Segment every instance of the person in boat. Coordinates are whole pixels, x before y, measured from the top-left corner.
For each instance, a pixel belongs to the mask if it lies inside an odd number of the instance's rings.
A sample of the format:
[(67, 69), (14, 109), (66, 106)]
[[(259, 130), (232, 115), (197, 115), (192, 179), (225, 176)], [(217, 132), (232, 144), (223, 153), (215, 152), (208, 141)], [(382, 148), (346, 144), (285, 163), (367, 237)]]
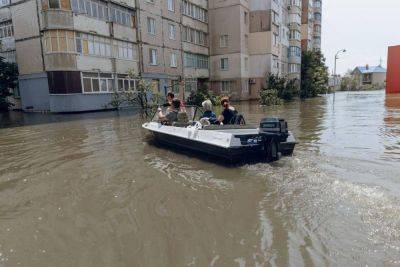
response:
[(204, 110), (204, 111), (200, 119), (205, 119), (209, 120), (210, 124), (219, 124), (219, 122), (217, 119), (216, 115), (212, 110), (212, 104), (211, 100), (208, 99), (203, 102), (202, 101), (202, 106)]
[(231, 124), (233, 120), (237, 113), (234, 107), (230, 106), (229, 98), (227, 97), (223, 97), (220, 102), (222, 107), (223, 107), (223, 111), (222, 111), (220, 116), (218, 117), (218, 121), (225, 125), (227, 124)]
[(172, 125), (173, 123), (178, 121), (178, 114), (180, 110), (181, 106), (181, 102), (180, 100), (175, 98), (175, 99), (172, 100), (170, 110), (167, 114), (164, 114), (161, 108), (158, 108), (158, 118), (161, 123), (165, 123), (169, 125)]
[(175, 97), (173, 92), (169, 91), (171, 92), (168, 92), (166, 97), (167, 99), (167, 101), (164, 105), (163, 103), (163, 107), (170, 107), (172, 106), (172, 102)]

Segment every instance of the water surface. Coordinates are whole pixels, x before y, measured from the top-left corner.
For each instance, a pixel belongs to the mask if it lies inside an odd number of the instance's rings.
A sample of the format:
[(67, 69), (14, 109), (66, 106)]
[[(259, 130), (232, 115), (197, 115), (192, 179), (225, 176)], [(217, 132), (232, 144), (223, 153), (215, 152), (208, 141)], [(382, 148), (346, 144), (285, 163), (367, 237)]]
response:
[(300, 142), (293, 156), (272, 164), (261, 163), (231, 168), (186, 154), (181, 154), (147, 144), (147, 134), (141, 128), (142, 118), (134, 111), (110, 112), (64, 115), (49, 115), (12, 113), (8, 116), (0, 115), (0, 240), (0, 266), (255, 266), (394, 265), (400, 262), (400, 96), (385, 96), (382, 91), (371, 92), (339, 93), (303, 101), (297, 101), (278, 107), (260, 107), (255, 103), (244, 103), (236, 105), (250, 123), (256, 123), (265, 116), (278, 116), (288, 119), (289, 126)]

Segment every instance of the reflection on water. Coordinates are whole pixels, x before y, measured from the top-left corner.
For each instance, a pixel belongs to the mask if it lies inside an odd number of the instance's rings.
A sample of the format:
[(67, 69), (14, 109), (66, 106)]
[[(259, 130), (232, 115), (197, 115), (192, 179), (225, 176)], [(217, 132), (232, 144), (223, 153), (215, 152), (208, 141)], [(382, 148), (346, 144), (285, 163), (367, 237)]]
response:
[(399, 264), (400, 242), (400, 96), (385, 96), (382, 91), (370, 92), (339, 93), (303, 101), (298, 101), (278, 107), (261, 107), (254, 103), (235, 104), (249, 123), (258, 123), (264, 116), (279, 116), (288, 120), (291, 129), (300, 142), (293, 157), (271, 164), (256, 164), (230, 168), (187, 154), (183, 154), (147, 144), (147, 132), (141, 129), (142, 117), (134, 111), (110, 112), (64, 115), (48, 115), (13, 113), (0, 117), (0, 210), (0, 266), (213, 266), (360, 265)]

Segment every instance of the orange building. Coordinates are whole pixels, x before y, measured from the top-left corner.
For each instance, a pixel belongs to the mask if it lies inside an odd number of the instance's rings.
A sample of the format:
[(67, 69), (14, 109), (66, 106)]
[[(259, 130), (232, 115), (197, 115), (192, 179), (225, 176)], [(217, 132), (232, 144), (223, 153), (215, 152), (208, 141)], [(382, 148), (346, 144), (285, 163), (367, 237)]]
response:
[(389, 47), (388, 52), (387, 77), (386, 80), (386, 93), (389, 94), (396, 93), (400, 93), (400, 44), (399, 46), (395, 46)]

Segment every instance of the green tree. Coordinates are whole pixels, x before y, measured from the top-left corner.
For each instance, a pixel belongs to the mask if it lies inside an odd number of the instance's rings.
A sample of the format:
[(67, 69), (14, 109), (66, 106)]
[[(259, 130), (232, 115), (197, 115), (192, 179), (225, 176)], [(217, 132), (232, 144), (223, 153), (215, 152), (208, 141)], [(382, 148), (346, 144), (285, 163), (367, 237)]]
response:
[(298, 85), (298, 80), (290, 80), (285, 77), (272, 74), (268, 74), (266, 82), (267, 86), (260, 91), (260, 103), (263, 105), (277, 105), (282, 103), (282, 100), (290, 101), (299, 94)]
[(302, 53), (301, 76), (300, 98), (306, 98), (315, 97), (319, 94), (328, 93), (328, 84), (329, 78), (328, 69), (325, 64), (325, 59), (320, 51), (306, 51)]
[(9, 108), (12, 104), (8, 102), (8, 97), (12, 95), (12, 90), (16, 88), (18, 84), (18, 69), (16, 64), (14, 63), (10, 63), (6, 62), (4, 58), (0, 57), (0, 112), (7, 112)]
[(208, 86), (206, 84), (200, 85), (196, 91), (192, 91), (187, 99), (186, 103), (189, 105), (200, 106), (201, 106), (202, 102), (208, 99), (210, 99), (213, 105), (215, 106), (219, 105), (220, 98), (208, 89)]

